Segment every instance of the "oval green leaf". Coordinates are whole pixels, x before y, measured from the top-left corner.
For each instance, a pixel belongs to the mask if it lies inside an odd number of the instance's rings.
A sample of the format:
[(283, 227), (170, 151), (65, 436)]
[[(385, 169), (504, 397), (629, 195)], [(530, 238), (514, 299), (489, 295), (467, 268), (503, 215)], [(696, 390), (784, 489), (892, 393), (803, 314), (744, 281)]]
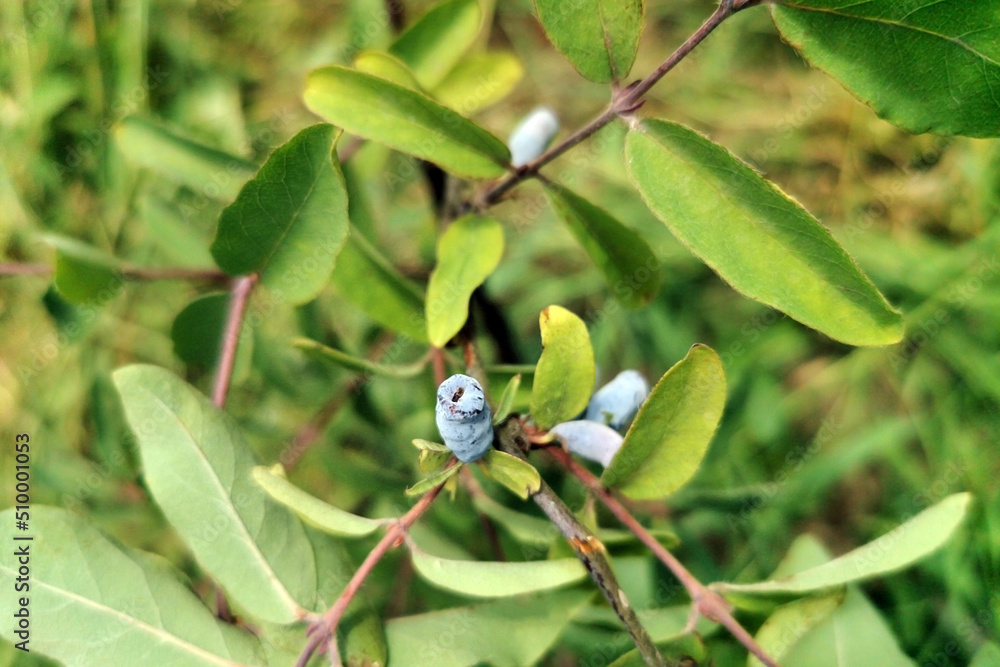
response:
[(427, 332), (423, 296), (420, 290), (403, 278), (388, 261), (377, 252), (375, 248), (358, 233), (352, 233), (337, 259), (337, 264), (332, 275), (332, 280), (340, 295), (352, 303), (381, 325), (421, 342), (427, 342)]
[(644, 4), (642, 0), (579, 0), (575, 3), (561, 0), (534, 0), (539, 20), (551, 42), (584, 77), (599, 83), (620, 81), (627, 77), (634, 62), (644, 21)]
[(579, 560), (572, 558), (542, 561), (518, 562), (490, 562), (450, 560), (431, 555), (411, 545), (412, 560), (416, 571), (428, 582), (442, 589), (469, 596), (487, 598), (506, 597), (556, 588), (584, 580), (589, 575)]
[(32, 541), (16, 541), (14, 507), (0, 513), (0, 531), (5, 547), (0, 555), (0, 584), (7, 593), (4, 615), (13, 614), (19, 566), (17, 548), (27, 548), (30, 559), (30, 589), (21, 593), (30, 599), (30, 634), (23, 638), (14, 634), (16, 621), (0, 623), (0, 636), (15, 644), (27, 638), (26, 649), (65, 663), (87, 667), (110, 665), (165, 664), (196, 667), (256, 664), (261, 647), (253, 636), (215, 618), (211, 611), (181, 581), (181, 576), (161, 558), (121, 546), (78, 517), (62, 509), (33, 505), (31, 509)]
[(837, 340), (853, 345), (888, 345), (899, 341), (903, 333), (902, 319), (825, 228), (794, 201), (722, 147), (683, 125), (651, 119), (638, 125), (627, 135), (626, 152), (629, 174), (650, 209), (682, 243), (740, 293), (775, 308)]
[[(198, 297), (184, 308), (175, 318), (170, 333), (176, 355), (188, 365), (199, 371), (209, 371), (215, 369), (222, 346), (231, 297), (229, 293), (217, 292)], [(234, 363), (233, 380), (246, 376), (251, 367), (253, 348), (253, 329), (248, 321), (244, 320)]]
[(210, 403), (203, 395), (163, 368), (135, 364), (118, 370), (113, 375), (128, 421), (136, 437), (147, 486), (165, 516), (191, 550), (201, 566), (221, 584), (229, 597), (256, 618), (277, 623), (298, 621), (316, 599), (317, 575), (312, 549), (304, 529), (296, 516), (272, 501), (250, 475), (257, 462), (233, 419)]
[(328, 282), (335, 260), (349, 233), (346, 186), (338, 165), (331, 156), (338, 133), (331, 125), (319, 124), (304, 129), (272, 153), (254, 178), (243, 187), (235, 201), (223, 210), (211, 251), (220, 268), (233, 276), (259, 272), (263, 283), (294, 305), (314, 299)]
[(540, 490), (541, 479), (537, 470), (527, 461), (494, 449), (489, 449), (481, 460), (484, 471), (491, 477), (524, 500)]
[(114, 128), (114, 136), (117, 145), (127, 158), (140, 166), (161, 174), (208, 197), (224, 201), (233, 201), (242, 187), (257, 171), (257, 165), (249, 161), (192, 141), (148, 120), (134, 116), (127, 116)]
[(68, 302), (79, 305), (83, 304), (98, 305), (107, 303), (120, 291), (124, 284), (124, 279), (119, 262), (113, 257), (75, 239), (54, 235), (43, 235), (43, 240), (53, 247), (56, 253), (54, 279), (55, 287)]
[(425, 14), (407, 29), (390, 47), (390, 52), (408, 66), (423, 87), (430, 89), (439, 84), (452, 69), (461, 61), (462, 57), (474, 43), (480, 30), (482, 14), (477, 0), (448, 0), (439, 4)]
[(503, 175), (511, 157), (504, 143), (483, 129), (453, 111), (434, 102), (422, 94), (374, 76), (341, 66), (331, 66), (312, 71), (308, 77), (304, 99), (308, 108), (320, 116), (351, 133), (383, 144), (439, 165), (442, 169), (460, 176), (475, 178), (493, 178)]
[(467, 319), (469, 310), (469, 300), (474, 290), (481, 285), (499, 264), (504, 248), (504, 238), (502, 225), (492, 218), (470, 215), (453, 222), (440, 238), (437, 250), (437, 264), (429, 279), (426, 307), (428, 337), (432, 345), (443, 347), (460, 331)]
[(658, 290), (661, 280), (661, 264), (646, 242), (637, 234), (605, 211), (567, 189), (550, 183), (547, 188), (548, 195), (558, 216), (567, 226), (601, 272), (616, 298), (629, 307), (639, 307), (649, 302)]
[(724, 594), (753, 595), (796, 595), (823, 590), (884, 575), (903, 568), (921, 559), (941, 547), (949, 538), (965, 517), (971, 498), (969, 493), (959, 493), (949, 496), (878, 539), (826, 563), (774, 580), (750, 584), (719, 583), (712, 586)]
[(543, 310), (540, 316), (541, 335), (543, 350), (538, 363), (533, 381), (530, 408), (531, 416), (539, 427), (547, 429), (556, 424), (573, 418), (586, 408), (596, 380), (596, 370), (592, 347), (585, 323), (577, 316), (564, 308), (554, 305)]
[(723, 412), (726, 398), (726, 382), (720, 358), (712, 349), (702, 345), (694, 345), (686, 357), (664, 374), (640, 409), (624, 439), (622, 445), (601, 477), (602, 483), (607, 487), (620, 489), (628, 497), (639, 499), (663, 498), (680, 488), (694, 475), (706, 452)]
[(464, 58), (431, 92), (436, 100), (466, 117), (501, 100), (511, 93), (523, 76), (524, 69), (517, 57), (510, 53), (502, 52), (472, 54)]
[(400, 378), (414, 377), (424, 370), (427, 364), (426, 359), (420, 360), (410, 364), (398, 365), (386, 365), (355, 357), (312, 340), (304, 338), (298, 338), (291, 341), (294, 346), (312, 357), (349, 370), (373, 375)]
[(331, 505), (300, 489), (285, 478), (282, 472), (262, 466), (258, 466), (252, 469), (252, 477), (270, 497), (296, 514), (305, 522), (329, 534), (346, 537), (361, 537), (373, 533), (382, 526), (381, 522), (347, 512)]
[(771, 4), (772, 19), (783, 38), (815, 66), (823, 70), (882, 117), (914, 133), (962, 134), (977, 137), (1000, 137), (1000, 99), (996, 92), (1000, 84), (1000, 30), (994, 2), (949, 0), (915, 0), (911, 2), (856, 2), (852, 0), (797, 0), (793, 2)]

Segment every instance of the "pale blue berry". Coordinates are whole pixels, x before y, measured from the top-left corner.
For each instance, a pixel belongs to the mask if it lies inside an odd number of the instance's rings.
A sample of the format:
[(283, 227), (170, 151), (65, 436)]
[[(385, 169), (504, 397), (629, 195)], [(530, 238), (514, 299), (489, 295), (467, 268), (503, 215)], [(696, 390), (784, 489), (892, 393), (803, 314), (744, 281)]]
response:
[(542, 155), (559, 129), (558, 119), (551, 109), (541, 106), (534, 109), (517, 125), (511, 134), (508, 143), (511, 154), (511, 164), (515, 167), (521, 167), (536, 159)]
[(558, 436), (570, 452), (590, 460), (598, 462), (607, 467), (622, 444), (623, 438), (618, 432), (603, 424), (593, 421), (579, 420), (558, 424), (550, 429), (550, 433)]
[(586, 411), (585, 419), (606, 424), (614, 429), (619, 430), (633, 419), (642, 404), (648, 396), (650, 391), (649, 385), (643, 376), (635, 370), (627, 370), (622, 372), (592, 395)]
[(456, 456), (460, 461), (467, 463), (477, 460), (489, 450), (492, 444), (493, 434), (490, 409), (486, 401), (482, 387), (474, 378), (457, 373), (444, 381), (437, 390), (436, 422), (444, 443)]

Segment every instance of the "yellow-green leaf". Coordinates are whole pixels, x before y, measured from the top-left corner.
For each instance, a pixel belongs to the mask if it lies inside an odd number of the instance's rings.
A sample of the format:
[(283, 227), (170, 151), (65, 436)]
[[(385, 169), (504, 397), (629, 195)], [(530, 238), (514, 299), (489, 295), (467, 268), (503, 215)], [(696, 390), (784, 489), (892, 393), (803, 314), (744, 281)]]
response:
[(587, 571), (576, 558), (523, 562), (493, 562), (450, 560), (431, 555), (413, 546), (411, 550), (413, 563), (416, 570), (425, 580), (440, 588), (464, 595), (485, 598), (506, 597), (560, 587), (581, 581), (588, 576)]
[(353, 134), (378, 142), (436, 164), (446, 171), (470, 178), (491, 178), (503, 175), (510, 160), (509, 151), (503, 142), (472, 122), (420, 93), (375, 76), (340, 66), (331, 66), (315, 70), (309, 74), (304, 95), (306, 106), (321, 117)]
[(291, 510), (307, 523), (323, 531), (334, 535), (346, 537), (361, 537), (375, 532), (383, 523), (344, 511), (325, 502), (300, 489), (285, 478), (279, 463), (276, 470), (261, 466), (254, 467), (251, 472), (254, 479), (272, 499)]
[(559, 306), (554, 305), (543, 310), (540, 316), (540, 325), (543, 350), (537, 366), (533, 382), (530, 409), (532, 417), (538, 426), (547, 429), (560, 422), (571, 419), (585, 409), (594, 387), (596, 371), (592, 347), (585, 323), (573, 313)]
[(894, 310), (824, 226), (790, 198), (725, 149), (683, 125), (651, 119), (638, 124), (626, 137), (626, 156), (630, 177), (651, 210), (685, 246), (742, 294), (773, 307), (839, 341), (854, 345), (886, 345), (900, 341), (903, 331), (901, 314)]
[(437, 265), (430, 277), (427, 294), (426, 310), (429, 341), (435, 346), (442, 347), (461, 330), (468, 316), (469, 300), (473, 291), (482, 284), (497, 266), (503, 254), (504, 242), (503, 230), (499, 222), (491, 218), (470, 215), (455, 221), (442, 236), (438, 244), (437, 255)]
[(606, 486), (619, 489), (627, 496), (637, 499), (662, 498), (676, 491), (694, 475), (704, 456), (723, 412), (726, 395), (726, 385), (721, 360), (713, 350), (703, 345), (694, 345), (684, 359), (671, 368), (658, 382), (637, 414), (619, 450), (600, 479)]

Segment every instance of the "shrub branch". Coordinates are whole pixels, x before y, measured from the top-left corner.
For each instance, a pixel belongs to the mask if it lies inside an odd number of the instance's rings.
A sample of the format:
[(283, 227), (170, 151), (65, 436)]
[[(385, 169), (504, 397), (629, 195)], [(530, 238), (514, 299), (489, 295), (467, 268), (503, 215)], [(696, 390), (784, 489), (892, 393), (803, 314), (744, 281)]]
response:
[(766, 653), (732, 615), (732, 607), (723, 597), (703, 584), (672, 554), (649, 533), (611, 492), (601, 484), (599, 479), (574, 459), (560, 447), (547, 447), (545, 451), (582, 482), (587, 489), (594, 495), (645, 545), (665, 564), (686, 589), (692, 601), (692, 618), (688, 625), (692, 629), (698, 614), (721, 624), (752, 653), (769, 667), (778, 667), (778, 663)]

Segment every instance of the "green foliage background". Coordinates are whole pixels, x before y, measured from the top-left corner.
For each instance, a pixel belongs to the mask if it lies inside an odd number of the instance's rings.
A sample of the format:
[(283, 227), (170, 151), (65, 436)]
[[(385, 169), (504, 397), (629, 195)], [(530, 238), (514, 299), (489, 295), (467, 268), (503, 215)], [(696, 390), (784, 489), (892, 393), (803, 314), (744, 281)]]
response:
[[(567, 229), (557, 222), (538, 183), (528, 183), (492, 212), (506, 223), (506, 256), (485, 287), (511, 327), (513, 361), (533, 364), (540, 350), (537, 313), (552, 302), (571, 308), (587, 322), (603, 378), (630, 367), (656, 379), (698, 341), (712, 346), (722, 357), (729, 389), (724, 421), (695, 480), (670, 500), (670, 525), (682, 539), (677, 554), (703, 580), (758, 580), (770, 574), (796, 535), (812, 532), (835, 554), (869, 541), (951, 492), (971, 490), (976, 498), (971, 517), (945, 549), (906, 572), (863, 586), (909, 654), (921, 664), (965, 664), (985, 640), (1000, 638), (1000, 339), (1000, 151), (995, 141), (910, 135), (883, 121), (781, 43), (765, 11), (745, 11), (727, 22), (653, 91), (644, 111), (699, 128), (762, 171), (823, 221), (906, 319), (907, 339), (894, 347), (857, 349), (841, 345), (735, 293), (677, 243), (630, 189), (621, 159), (624, 128), (612, 125), (546, 170), (603, 206), (647, 239), (662, 264), (663, 287), (646, 308), (624, 311)], [(255, 162), (315, 119), (300, 101), (306, 73), (316, 66), (348, 62), (361, 47), (385, 47), (393, 34), (373, 0), (327, 4), (245, 1), (95, 2), (4, 2), (0, 15), (4, 37), (0, 64), (0, 236), (5, 262), (52, 263), (46, 232), (72, 237), (137, 266), (213, 266), (208, 251), (229, 182), (197, 188), (179, 185), (128, 162), (111, 137), (126, 114), (150, 115), (198, 141)], [(162, 554), (185, 570), (205, 596), (207, 583), (144, 489), (110, 372), (129, 362), (146, 362), (172, 369), (208, 392), (211, 374), (176, 357), (169, 333), (176, 314), (211, 287), (188, 282), (130, 282), (99, 304), (71, 306), (41, 276), (0, 278), (0, 458), (8, 471), (15, 432), (32, 435), (32, 501), (83, 511), (123, 543)], [(301, 334), (358, 354), (391, 341), (340, 290), (326, 289), (316, 301), (297, 308), (259, 298), (252, 305), (252, 353), (239, 367), (227, 410), (240, 422), (262, 461), (279, 460), (300, 428), (353, 378), (305, 356), (287, 343)], [(419, 476), (410, 439), (433, 438), (433, 383), (428, 373), (409, 379), (377, 378), (347, 395), (345, 406), (292, 472), (292, 481), (334, 504), (373, 517), (408, 505), (402, 491)], [(353, 159), (352, 219), (405, 274), (422, 283), (434, 264), (436, 230), (425, 180), (412, 159), (393, 153), (383, 173), (384, 148), (366, 144)], [(525, 65), (525, 76), (512, 95), (477, 116), (483, 126), (502, 137), (537, 103), (555, 108), (566, 130), (581, 126), (606, 104), (606, 88), (586, 81), (547, 43), (526, 1), (496, 7), (491, 46), (513, 50)], [(647, 73), (709, 13), (709, 2), (651, 3), (634, 73)], [(443, 554), (490, 556), (471, 503), (460, 495), (457, 503), (438, 502), (416, 532)], [(397, 574), (407, 556), (393, 553), (369, 581), (370, 598), (392, 614), (437, 608), (461, 601), (412, 578), (401, 596)], [(646, 562), (623, 576), (635, 607), (664, 606), (681, 600), (666, 573)], [(548, 660), (560, 665), (587, 651), (592, 637), (573, 625)], [(741, 649), (724, 635), (711, 639), (720, 665)], [(419, 358), (426, 348), (411, 343), (396, 354), (397, 364)], [(554, 484), (571, 504), (583, 500), (578, 486)], [(13, 497), (12, 474), (0, 477), (3, 504)], [(4, 644), (0, 663), (24, 659)], [(482, 338), (490, 360), (501, 360), (501, 351)], [(412, 2), (405, 11), (417, 16), (429, 3)]]

